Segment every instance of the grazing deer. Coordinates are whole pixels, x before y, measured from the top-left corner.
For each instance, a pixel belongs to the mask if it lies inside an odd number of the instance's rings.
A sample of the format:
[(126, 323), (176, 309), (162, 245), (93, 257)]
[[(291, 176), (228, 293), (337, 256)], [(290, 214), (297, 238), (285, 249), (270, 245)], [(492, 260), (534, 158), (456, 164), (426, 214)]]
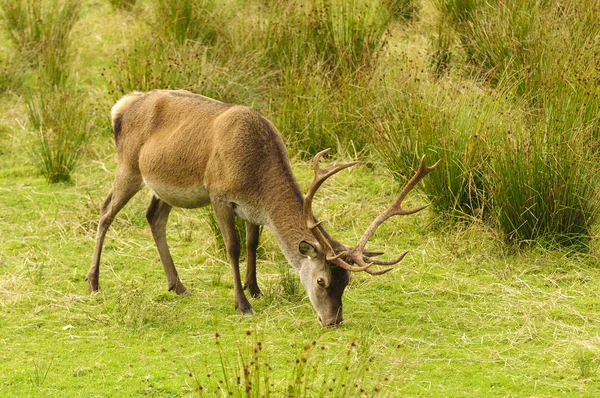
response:
[(298, 273), (322, 326), (338, 325), (342, 320), (342, 294), (349, 281), (350, 272), (364, 271), (374, 275), (383, 274), (392, 268), (373, 270), (371, 264), (392, 265), (399, 262), (406, 253), (394, 260), (384, 261), (372, 258), (380, 253), (364, 251), (366, 244), (379, 225), (392, 216), (416, 213), (425, 207), (405, 210), (401, 207), (402, 201), (411, 189), (437, 165), (427, 167), (423, 158), (419, 169), (389, 208), (372, 222), (356, 246), (348, 247), (331, 238), (312, 214), (312, 199), (323, 182), (332, 175), (357, 163), (349, 162), (321, 169), (318, 162), (327, 150), (320, 152), (313, 160), (315, 178), (304, 197), (292, 172), (286, 149), (278, 131), (268, 120), (249, 107), (229, 104), (181, 90), (159, 90), (146, 93), (135, 92), (125, 96), (114, 105), (111, 112), (118, 162), (114, 184), (102, 205), (92, 262), (87, 277), (90, 292), (99, 290), (99, 262), (106, 233), (115, 216), (144, 185), (155, 192), (146, 214), (167, 278), (168, 289), (180, 294), (187, 292), (175, 268), (166, 240), (166, 224), (172, 207), (195, 208), (211, 204), (224, 239), (234, 278), (234, 306), (244, 314), (253, 313), (252, 308), (244, 293), (239, 269), (240, 243), (235, 229), (234, 216), (246, 221), (247, 269), (244, 283), (253, 298), (261, 294), (256, 278), (256, 251), (259, 240), (259, 225), (265, 225), (272, 231), (287, 260)]

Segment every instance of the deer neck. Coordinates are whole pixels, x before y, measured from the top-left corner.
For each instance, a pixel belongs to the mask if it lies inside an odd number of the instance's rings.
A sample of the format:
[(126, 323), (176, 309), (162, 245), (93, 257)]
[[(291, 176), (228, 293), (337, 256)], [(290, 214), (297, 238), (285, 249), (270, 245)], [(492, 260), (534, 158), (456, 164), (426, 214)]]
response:
[(299, 188), (293, 190), (289, 190), (276, 196), (271, 202), (269, 213), (269, 227), (272, 231), (280, 247), (286, 258), (293, 268), (299, 271), (304, 257), (299, 251), (299, 245), (301, 241), (314, 241), (314, 237), (306, 224), (303, 213), (303, 197)]

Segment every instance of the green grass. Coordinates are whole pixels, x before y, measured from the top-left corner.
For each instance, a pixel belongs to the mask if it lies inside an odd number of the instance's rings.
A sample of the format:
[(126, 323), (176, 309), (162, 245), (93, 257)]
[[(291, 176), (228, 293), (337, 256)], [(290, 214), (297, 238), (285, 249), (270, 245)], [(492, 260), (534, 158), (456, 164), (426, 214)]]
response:
[(25, 99), (30, 128), (33, 136), (30, 152), (39, 172), (51, 183), (71, 182), (71, 176), (84, 153), (91, 136), (90, 129), (93, 124), (89, 101), (84, 94), (78, 93), (74, 90), (70, 91), (63, 89), (59, 90), (54, 87), (44, 87), (35, 92), (26, 93)]
[[(303, 292), (291, 296), (280, 289), (284, 277), (278, 269), (287, 266), (270, 235), (263, 240), (264, 255), (259, 264), (259, 279), (266, 297), (252, 300), (257, 314), (244, 318), (233, 309), (230, 273), (203, 212), (176, 210), (169, 227), (170, 244), (182, 278), (194, 294), (181, 298), (166, 291), (164, 276), (143, 215), (148, 196), (141, 194), (120, 215), (109, 233), (102, 265), (102, 292), (90, 297), (84, 279), (92, 250), (97, 208), (110, 183), (114, 162), (110, 153), (76, 173), (74, 187), (51, 186), (33, 175), (19, 144), (3, 138), (2, 145), (11, 155), (3, 157), (0, 199), (6, 211), (2, 213), (0, 284), (2, 312), (0, 340), (5, 342), (0, 369), (0, 384), (4, 395), (85, 396), (154, 394), (172, 396), (198, 394), (197, 385), (214, 390), (225, 373), (243, 372), (257, 343), (261, 341), (269, 368), (260, 368), (260, 375), (267, 375), (273, 397), (285, 392), (306, 344), (316, 343), (309, 356), (305, 376), (311, 396), (319, 395), (324, 385), (341, 389), (342, 382), (333, 382), (353, 374), (367, 392), (379, 388), (381, 396), (543, 395), (597, 395), (600, 381), (596, 365), (600, 357), (596, 338), (599, 322), (596, 299), (599, 278), (596, 257), (535, 249), (519, 255), (505, 255), (500, 242), (488, 231), (473, 227), (451, 228), (438, 232), (430, 227), (430, 212), (387, 223), (379, 230), (372, 248), (383, 248), (391, 254), (410, 248), (411, 255), (390, 274), (376, 278), (356, 274), (345, 295), (346, 324), (337, 329), (321, 329)], [(339, 239), (352, 243), (371, 218), (384, 207), (395, 189), (386, 173), (362, 167), (340, 175), (324, 188), (315, 206)], [(304, 187), (311, 179), (309, 164), (296, 161), (295, 168)], [(220, 333), (219, 345), (215, 344), (214, 333)], [(355, 370), (344, 373), (345, 365)]]
[(78, 0), (20, 0), (16, 1), (2, 1), (2, 11), (0, 15), (11, 40), (13, 47), (19, 55), (21, 64), (25, 66), (29, 64), (38, 67), (38, 73), (41, 79), (53, 85), (60, 86), (64, 85), (70, 72), (70, 62), (73, 55), (70, 50), (70, 34), (79, 17), (82, 2)]
[[(267, 2), (260, 0), (192, 3), (212, 12), (181, 14), (157, 0), (84, 2), (65, 44), (70, 56), (66, 82), (57, 85), (40, 78), (30, 47), (17, 45), (14, 34), (29, 32), (4, 25), (0, 37), (0, 382), (0, 396), (228, 396), (420, 396), (593, 396), (600, 395), (600, 341), (597, 180), (598, 162), (598, 8), (596, 2), (507, 2), (504, 10), (491, 1), (316, 1)], [(168, 226), (169, 243), (181, 278), (193, 294), (182, 298), (166, 291), (166, 280), (144, 215), (151, 193), (143, 191), (119, 214), (108, 233), (101, 262), (101, 293), (89, 295), (84, 278), (90, 264), (101, 201), (110, 189), (116, 164), (108, 111), (115, 99), (127, 91), (181, 87), (226, 101), (253, 106), (271, 119), (284, 135), (299, 182), (305, 190), (313, 177), (308, 158), (328, 145), (338, 160), (360, 159), (363, 164), (336, 175), (322, 187), (314, 203), (315, 212), (335, 238), (347, 244), (355, 244), (370, 221), (390, 203), (424, 152), (430, 164), (441, 158), (442, 163), (407, 200), (407, 207), (432, 203), (430, 208), (416, 215), (391, 219), (379, 228), (368, 248), (384, 250), (389, 258), (410, 249), (408, 257), (386, 276), (353, 275), (344, 297), (345, 322), (337, 329), (322, 329), (294, 270), (287, 264), (272, 235), (265, 229), (259, 250), (258, 281), (265, 296), (251, 300), (256, 314), (242, 317), (234, 308), (231, 271), (208, 209), (173, 211)], [(39, 143), (51, 143), (59, 131), (85, 132), (85, 144), (72, 137), (47, 153), (78, 158), (67, 183), (49, 184), (38, 168)], [(412, 10), (410, 18), (398, 14), (404, 5)], [(542, 31), (543, 41), (530, 40)]]

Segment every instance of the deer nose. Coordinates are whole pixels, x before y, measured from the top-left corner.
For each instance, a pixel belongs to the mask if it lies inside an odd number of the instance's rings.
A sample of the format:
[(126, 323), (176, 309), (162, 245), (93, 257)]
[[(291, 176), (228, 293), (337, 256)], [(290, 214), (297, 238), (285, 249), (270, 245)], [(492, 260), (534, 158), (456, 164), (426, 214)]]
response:
[(340, 325), (342, 323), (343, 319), (341, 315), (339, 315), (332, 317), (323, 319), (321, 316), (317, 316), (319, 321), (323, 327), (336, 327)]

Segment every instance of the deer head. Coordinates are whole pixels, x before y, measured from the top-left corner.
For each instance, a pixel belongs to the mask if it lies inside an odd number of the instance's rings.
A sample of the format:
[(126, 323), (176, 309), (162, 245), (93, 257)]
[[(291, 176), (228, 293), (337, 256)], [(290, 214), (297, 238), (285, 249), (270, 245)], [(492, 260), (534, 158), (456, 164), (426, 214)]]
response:
[[(314, 196), (321, 185), (328, 178), (342, 170), (357, 164), (359, 162), (348, 162), (335, 165), (323, 169), (319, 165), (319, 161), (329, 151), (326, 149), (316, 154), (312, 161), (315, 177), (304, 198), (304, 218), (316, 241), (312, 242), (304, 241), (300, 243), (299, 251), (313, 263), (309, 266), (302, 267), (300, 278), (317, 313), (319, 320), (323, 326), (329, 326), (336, 325), (342, 322), (342, 295), (349, 281), (350, 272), (366, 272), (372, 275), (380, 275), (392, 270), (391, 266), (400, 262), (405, 256), (407, 252), (392, 260), (382, 260), (373, 258), (384, 253), (366, 251), (365, 248), (369, 240), (381, 224), (393, 216), (413, 214), (425, 209), (427, 205), (416, 208), (406, 209), (402, 207), (402, 202), (408, 194), (423, 178), (437, 167), (439, 161), (432, 166), (428, 167), (423, 156), (417, 171), (400, 192), (393, 203), (382, 213), (374, 219), (356, 245), (351, 247), (346, 246), (332, 239), (321, 226), (322, 221), (317, 222), (312, 210), (312, 204)], [(376, 270), (370, 267), (374, 265), (384, 265), (388, 268)]]

